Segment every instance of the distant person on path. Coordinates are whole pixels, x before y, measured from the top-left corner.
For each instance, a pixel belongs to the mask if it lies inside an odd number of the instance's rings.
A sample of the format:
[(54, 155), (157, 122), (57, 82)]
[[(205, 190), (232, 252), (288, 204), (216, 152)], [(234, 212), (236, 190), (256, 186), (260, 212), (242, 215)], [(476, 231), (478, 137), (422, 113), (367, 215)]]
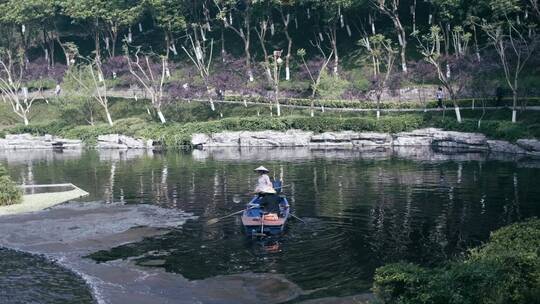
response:
[(504, 96), (504, 91), (502, 87), (501, 86), (497, 86), (496, 91), (495, 89), (496, 101), (495, 106), (498, 107), (502, 105), (502, 101)]
[(436, 97), (438, 101), (437, 107), (439, 108), (443, 108), (443, 103), (444, 93), (441, 87), (439, 87), (436, 93)]
[(55, 89), (55, 95), (58, 96), (60, 95), (62, 89), (61, 88), (60, 84), (57, 83)]

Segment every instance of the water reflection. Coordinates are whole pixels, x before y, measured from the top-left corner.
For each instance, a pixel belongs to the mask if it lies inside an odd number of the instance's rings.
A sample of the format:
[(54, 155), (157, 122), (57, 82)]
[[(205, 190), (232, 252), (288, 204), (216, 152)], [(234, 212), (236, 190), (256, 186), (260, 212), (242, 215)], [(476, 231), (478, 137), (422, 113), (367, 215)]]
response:
[[(89, 200), (121, 201), (132, 204), (147, 203), (192, 212), (200, 218), (169, 234), (96, 254), (95, 258), (102, 260), (132, 257), (140, 264), (158, 266), (192, 279), (249, 271), (282, 273), (306, 290), (316, 290), (313, 296), (346, 295), (368, 290), (375, 267), (388, 262), (404, 260), (426, 264), (436, 264), (486, 239), (491, 231), (501, 226), (527, 217), (540, 215), (540, 207), (537, 203), (540, 193), (535, 178), (540, 172), (535, 162), (525, 159), (526, 167), (514, 162), (493, 160), (486, 154), (444, 154), (411, 149), (365, 151), (349, 150), (310, 150), (218, 149), (220, 150), (154, 154), (147, 152), (85, 151), (78, 157), (42, 156), (22, 162), (0, 157), (9, 167), (14, 178), (20, 182), (53, 183), (72, 182), (91, 193)], [(253, 188), (256, 178), (251, 170), (262, 162), (272, 170), (271, 175), (284, 181), (284, 191), (292, 205), (294, 213), (307, 222), (291, 221), (286, 233), (282, 238), (262, 242), (248, 239), (243, 235), (238, 218), (231, 218), (210, 226), (205, 223), (207, 219), (222, 216), (238, 210), (251, 198), (244, 193)]]

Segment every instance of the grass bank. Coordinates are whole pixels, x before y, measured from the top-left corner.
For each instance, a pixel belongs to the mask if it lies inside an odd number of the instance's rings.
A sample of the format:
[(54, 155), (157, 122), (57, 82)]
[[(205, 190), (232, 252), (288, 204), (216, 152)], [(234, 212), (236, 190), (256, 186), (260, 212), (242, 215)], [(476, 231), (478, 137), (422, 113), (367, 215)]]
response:
[(426, 268), (411, 264), (403, 263), (391, 264), (378, 268), (375, 275), (373, 290), (381, 303), (406, 304), (485, 304), (505, 303), (524, 304), (538, 303), (540, 296), (540, 219), (533, 219), (526, 222), (514, 224), (495, 231), (488, 242), (481, 247), (471, 250), (465, 258), (447, 263), (439, 267), (433, 268)]
[[(394, 133), (428, 127), (432, 127), (465, 132), (481, 132), (490, 138), (514, 141), (521, 138), (540, 138), (540, 111), (525, 111), (518, 114), (518, 123), (510, 123), (511, 113), (509, 109), (488, 110), (484, 112), (480, 110), (462, 110), (463, 121), (460, 125), (455, 119), (453, 108), (444, 112), (384, 113), (378, 121), (372, 112), (360, 113), (348, 112), (340, 113), (318, 110), (314, 117), (310, 117), (308, 109), (299, 109), (283, 108), (281, 117), (272, 116), (272, 109), (268, 106), (251, 106), (218, 104), (216, 111), (211, 111), (207, 104), (199, 103), (175, 103), (166, 107), (165, 114), (169, 122), (161, 125), (152, 114), (149, 115), (148, 103), (143, 101), (135, 102), (131, 100), (113, 99), (111, 103), (111, 111), (115, 124), (113, 128), (104, 123), (104, 118), (99, 109), (93, 112), (94, 126), (88, 124), (88, 114), (80, 107), (63, 102), (39, 103), (33, 108), (30, 126), (23, 126), (13, 117), (4, 121), (4, 126), (0, 130), (0, 136), (7, 133), (52, 134), (69, 138), (81, 139), (89, 143), (95, 142), (98, 136), (103, 134), (118, 133), (148, 139), (158, 140), (170, 147), (189, 145), (192, 133), (212, 133), (224, 131), (250, 131), (271, 130), (284, 131), (290, 129), (298, 129), (315, 132), (351, 130), (357, 131), (389, 132)], [(5, 115), (10, 115), (0, 110)]]

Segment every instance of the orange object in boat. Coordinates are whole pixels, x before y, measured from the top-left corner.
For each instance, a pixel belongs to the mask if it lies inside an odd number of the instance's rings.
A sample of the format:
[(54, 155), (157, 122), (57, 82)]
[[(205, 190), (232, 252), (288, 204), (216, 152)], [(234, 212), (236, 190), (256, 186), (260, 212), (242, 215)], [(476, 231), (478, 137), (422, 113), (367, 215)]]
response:
[(275, 213), (272, 213), (264, 215), (264, 220), (269, 221), (275, 221), (279, 220), (279, 218), (277, 214)]

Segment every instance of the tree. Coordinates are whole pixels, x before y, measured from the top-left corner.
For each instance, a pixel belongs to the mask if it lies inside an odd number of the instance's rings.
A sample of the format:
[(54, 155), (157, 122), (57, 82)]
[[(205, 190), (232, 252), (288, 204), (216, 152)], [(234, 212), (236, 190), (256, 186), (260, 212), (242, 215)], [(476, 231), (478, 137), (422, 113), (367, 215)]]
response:
[[(28, 116), (35, 100), (39, 97), (39, 94), (30, 95), (28, 88), (24, 86), (24, 81), (26, 74), (24, 52), (20, 47), (15, 54), (10, 49), (0, 48), (0, 94), (4, 100), (8, 100), (12, 108), (13, 112), (23, 120), (24, 125), (29, 125), (29, 120)], [(41, 86), (37, 91), (41, 94)]]
[[(116, 46), (118, 39), (118, 35), (127, 28), (131, 26), (139, 19), (143, 9), (141, 1), (117, 0), (109, 0), (102, 4), (106, 7), (106, 13), (102, 16), (106, 30), (107, 37), (105, 39), (106, 48), (111, 58), (116, 56)], [(129, 35), (131, 35), (131, 30), (129, 30)], [(128, 41), (132, 38), (128, 36)]]
[(85, 57), (79, 55), (77, 48), (73, 46), (71, 49), (77, 53), (74, 56), (81, 62), (80, 64), (71, 66), (68, 72), (68, 78), (72, 79), (77, 84), (70, 89), (79, 95), (90, 96), (102, 107), (105, 112), (107, 121), (110, 126), (114, 125), (109, 109), (108, 90), (108, 86), (102, 66), (102, 62), (97, 57), (93, 58)]
[(311, 88), (312, 92), (310, 97), (311, 101), (311, 107), (310, 114), (312, 118), (314, 115), (314, 100), (318, 92), (321, 81), (322, 76), (326, 73), (327, 67), (329, 63), (333, 56), (333, 51), (327, 55), (324, 51), (318, 42), (317, 46), (320, 52), (323, 57), (322, 63), (318, 64), (316, 68), (317, 70), (315, 75), (315, 68), (309, 66), (305, 59), (306, 54), (307, 54), (305, 49), (298, 49), (297, 54), (301, 58), (302, 62), (311, 82)]
[(164, 47), (165, 52), (164, 53), (165, 64), (167, 64), (170, 57), (171, 50), (175, 56), (177, 53), (174, 36), (184, 31), (186, 26), (184, 1), (168, 0), (146, 0), (147, 7), (150, 12), (158, 27), (163, 30), (165, 46)]
[[(320, 14), (320, 18), (323, 23), (324, 35), (329, 40), (333, 55), (334, 62), (333, 69), (333, 73), (335, 77), (339, 77), (339, 62), (340, 58), (338, 50), (338, 24), (341, 23), (344, 25), (344, 19), (343, 10), (350, 8), (362, 1), (346, 0), (303, 0), (304, 4), (309, 7), (310, 6), (318, 10)], [(319, 36), (320, 40), (323, 40), (323, 33), (319, 31)]]
[(205, 27), (198, 24), (192, 24), (191, 31), (187, 33), (188, 39), (188, 46), (189, 50), (184, 46), (181, 47), (196, 68), (204, 82), (212, 111), (215, 111), (215, 107), (212, 96), (210, 82), (212, 58), (213, 56), (213, 39), (207, 44), (205, 39), (199, 36), (204, 35)]
[(26, 0), (24, 1), (10, 0), (0, 4), (0, 10), (3, 14), (0, 18), (0, 22), (18, 27), (21, 38), (25, 49), (33, 43), (40, 43), (44, 51), (44, 57), (48, 62), (51, 67), (54, 66), (55, 42), (58, 39), (59, 35), (55, 25), (55, 20), (58, 16), (58, 12), (60, 8), (59, 1), (55, 0)]
[(377, 9), (384, 14), (389, 17), (392, 21), (397, 34), (400, 47), (401, 64), (402, 70), (405, 74), (407, 71), (406, 55), (407, 41), (407, 36), (406, 31), (402, 23), (399, 15), (400, 5), (400, 0), (372, 0)]
[(512, 92), (513, 101), (512, 106), (512, 122), (515, 123), (517, 119), (517, 106), (520, 76), (528, 61), (534, 52), (538, 43), (538, 37), (534, 31), (529, 30), (535, 26), (519, 20), (521, 9), (517, 0), (498, 0), (492, 2), (491, 5), (495, 19), (492, 23), (485, 22), (481, 26), (498, 54), (503, 69), (506, 82)]
[[(441, 44), (443, 40), (443, 37), (439, 26), (432, 26), (428, 34), (420, 38), (418, 32), (413, 33), (413, 36), (416, 37), (418, 44), (418, 49), (424, 59), (434, 67), (438, 78), (440, 82), (445, 88), (449, 94), (454, 106), (457, 121), (461, 124), (462, 120), (460, 110), (457, 100), (457, 92), (463, 87), (464, 73), (460, 73), (452, 76), (443, 71), (443, 67), (450, 66), (453, 59), (451, 56), (444, 56), (441, 52)], [(458, 82), (462, 86), (455, 87)]]
[(291, 13), (283, 9), (288, 4), (284, 1), (280, 1), (279, 11), (283, 25), (283, 31), (287, 40), (287, 52), (285, 56), (285, 80), (288, 81), (291, 79), (290, 74), (290, 62), (292, 54), (291, 53), (292, 51), (293, 41), (292, 37), (290, 33), (289, 27), (291, 20)]
[(376, 97), (377, 103), (377, 119), (380, 119), (380, 100), (392, 72), (397, 52), (392, 44), (391, 40), (386, 38), (383, 34), (377, 34), (370, 37), (365, 37), (359, 41), (360, 46), (365, 48), (372, 63), (373, 68), (372, 87)]
[(101, 60), (100, 33), (102, 25), (104, 21), (103, 17), (108, 13), (107, 5), (106, 4), (107, 0), (62, 0), (63, 13), (85, 26), (90, 26), (94, 42), (94, 52), (96, 60)]
[[(245, 59), (245, 64), (248, 78), (250, 82), (254, 82), (254, 77), (252, 67), (251, 65), (252, 59), (250, 48), (251, 42), (251, 28), (252, 6), (250, 1), (238, 1), (238, 3), (228, 0), (214, 0), (214, 2), (219, 11), (217, 18), (223, 22), (225, 28), (231, 29), (236, 35), (240, 37), (243, 43)], [(238, 14), (243, 20), (240, 25), (234, 26), (233, 11), (238, 13)]]
[(142, 54), (140, 47), (137, 47), (133, 56), (130, 55), (127, 46), (125, 48), (125, 55), (130, 73), (135, 79), (137, 83), (141, 85), (150, 97), (152, 105), (156, 111), (160, 120), (163, 124), (167, 122), (162, 112), (162, 108), (164, 100), (164, 87), (167, 76), (167, 71), (169, 68), (166, 56), (164, 55), (158, 56), (152, 53)]

